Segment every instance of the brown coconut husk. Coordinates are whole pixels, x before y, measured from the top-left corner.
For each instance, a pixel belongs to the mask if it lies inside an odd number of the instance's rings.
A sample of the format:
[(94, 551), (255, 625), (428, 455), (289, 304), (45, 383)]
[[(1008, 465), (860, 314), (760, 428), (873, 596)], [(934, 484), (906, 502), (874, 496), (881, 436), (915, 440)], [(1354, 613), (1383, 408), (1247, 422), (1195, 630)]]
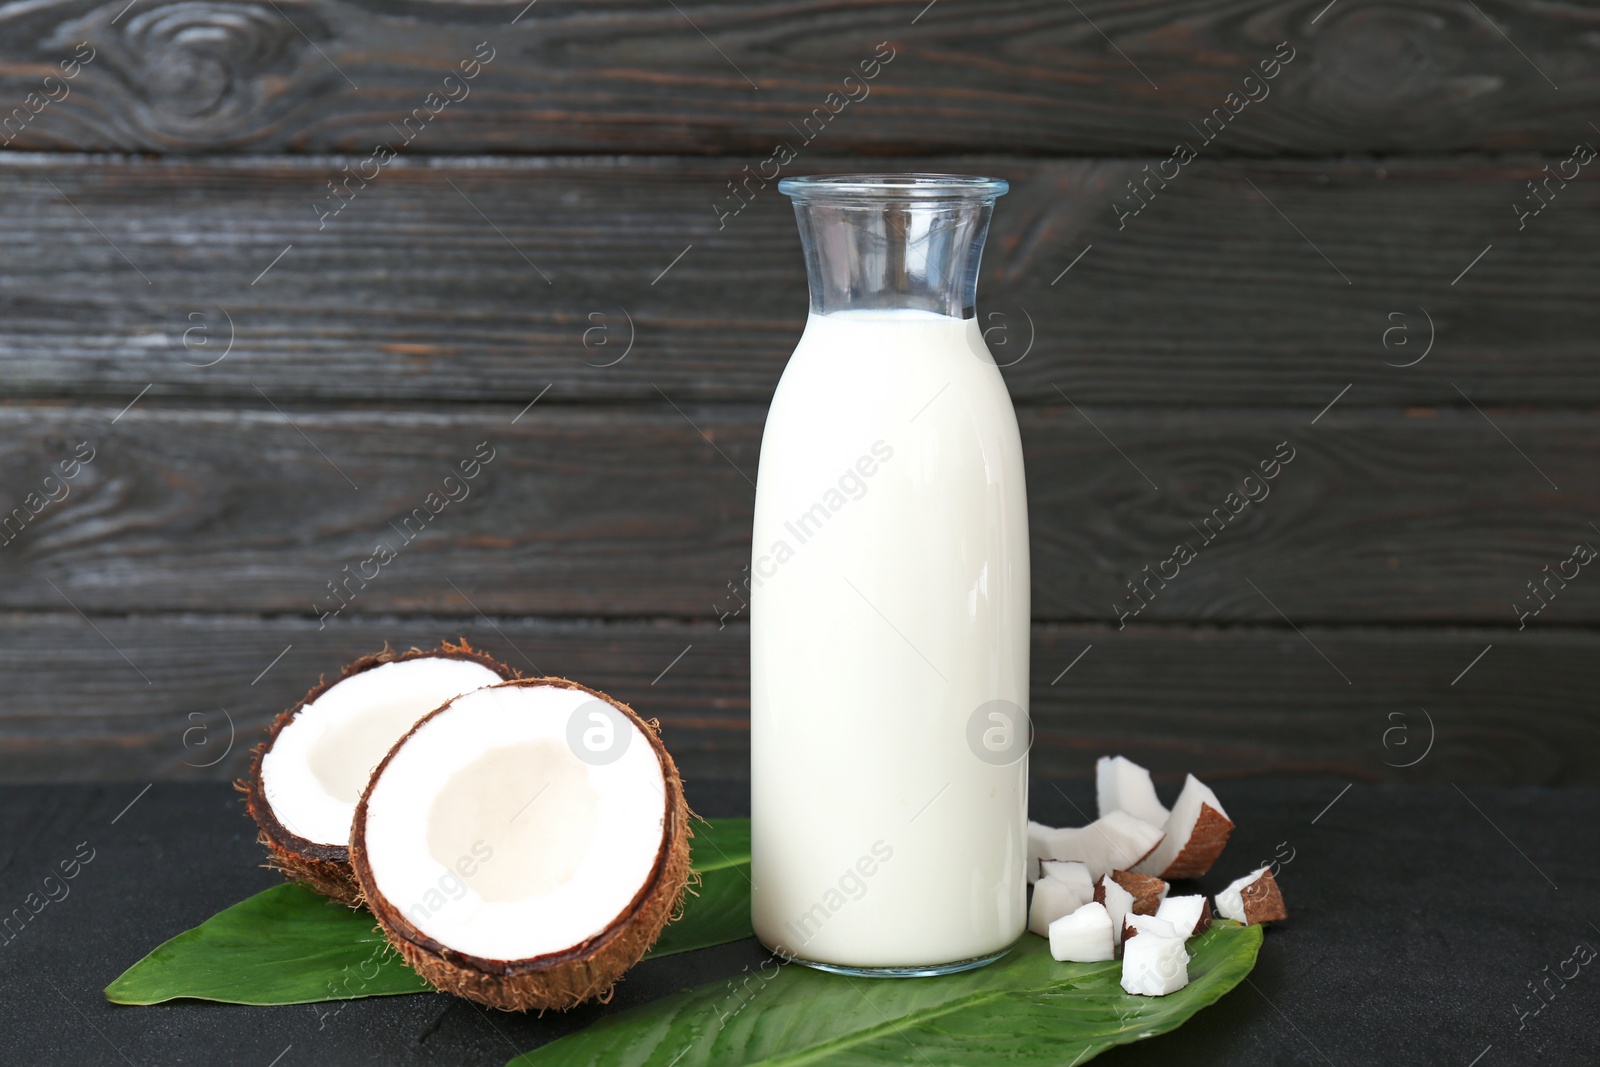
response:
[(1205, 898), (1202, 903), (1201, 912), (1192, 930), (1184, 936), (1197, 936), (1205, 932), (1212, 924), (1214, 917), (1211, 903), (1209, 898)]
[(454, 644), (446, 640), (435, 650), (412, 649), (397, 653), (386, 644), (382, 651), (362, 656), (341, 669), (339, 677), (329, 681), (323, 676), (298, 703), (278, 715), (271, 726), (267, 739), (252, 750), (253, 760), (248, 778), (235, 781), (235, 788), (244, 795), (248, 810), (258, 827), (258, 841), (268, 850), (267, 866), (320, 894), (353, 907), (361, 905), (361, 890), (351, 870), (348, 845), (313, 842), (293, 833), (281, 823), (266, 800), (262, 779), (262, 761), (284, 728), (297, 717), (303, 708), (322, 696), (332, 686), (352, 676), (381, 665), (419, 658), (440, 658), (470, 660), (482, 664), (508, 680), (520, 677), (519, 672), (485, 653), (473, 649), (464, 638)]
[(641, 719), (629, 706), (601, 692), (565, 679), (549, 677), (514, 680), (504, 686), (554, 686), (582, 691), (617, 708), (641, 730), (659, 759), (666, 787), (666, 818), (662, 843), (650, 875), (627, 906), (601, 932), (561, 952), (524, 960), (487, 959), (450, 949), (417, 929), (377, 888), (364, 840), (370, 792), (395, 754), (425, 722), (448, 709), (448, 704), (421, 720), (392, 749), (375, 771), (358, 805), (352, 831), (352, 866), (365, 900), (388, 939), (413, 969), (438, 989), (505, 1011), (566, 1010), (588, 1001), (608, 1002), (618, 979), (647, 953), (669, 920), (677, 914), (690, 877), (690, 812), (676, 765), (660, 739), (657, 721)]
[(1131, 871), (1119, 870), (1110, 873), (1109, 877), (1129, 892), (1135, 898), (1131, 913), (1154, 916), (1168, 888), (1168, 884), (1162, 879), (1154, 876), (1135, 873)]
[(1202, 803), (1200, 811), (1189, 837), (1183, 848), (1162, 873), (1165, 879), (1200, 878), (1206, 874), (1224, 849), (1234, 825), (1227, 817), (1208, 804)]
[(1256, 879), (1240, 890), (1245, 916), (1245, 925), (1251, 925), (1284, 920), (1288, 918), (1286, 907), (1279, 888), (1269, 868), (1265, 868)]

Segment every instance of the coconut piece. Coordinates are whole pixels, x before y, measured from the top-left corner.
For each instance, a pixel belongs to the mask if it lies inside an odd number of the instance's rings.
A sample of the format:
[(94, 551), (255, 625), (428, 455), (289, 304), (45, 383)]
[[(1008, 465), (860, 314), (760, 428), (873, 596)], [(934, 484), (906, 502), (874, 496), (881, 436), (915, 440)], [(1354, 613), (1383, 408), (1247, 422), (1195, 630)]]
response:
[(1068, 847), (1066, 843), (1071, 841), (1079, 828), (1053, 828), (1031, 820), (1027, 824), (1027, 846), (1028, 850), (1026, 876), (1028, 884), (1034, 884), (1041, 876), (1041, 860), (1056, 857), (1057, 852)]
[(1130, 893), (1134, 897), (1133, 913), (1141, 915), (1151, 916), (1155, 915), (1169, 888), (1168, 883), (1157, 877), (1121, 870), (1110, 872), (1110, 877)]
[(1121, 944), (1124, 930), (1124, 919), (1132, 912), (1134, 901), (1133, 895), (1107, 875), (1102, 877), (1096, 882), (1094, 900), (1104, 906), (1111, 920), (1113, 927), (1113, 939), (1116, 944)]
[(1085, 863), (1091, 876), (1097, 879), (1114, 870), (1132, 870), (1160, 844), (1163, 831), (1119, 810), (1109, 814), (1082, 828), (1057, 830), (1041, 841), (1042, 847), (1050, 850), (1043, 858), (1062, 860), (1075, 860)]
[(644, 955), (679, 906), (689, 875), (689, 813), (676, 767), (652, 725), (609, 696), (561, 678), (515, 680), (457, 697), (414, 725), (375, 769), (357, 807), (351, 834), (352, 863), (363, 894), (384, 933), (413, 969), (438, 988), (504, 1010), (566, 1009), (592, 999), (607, 1000), (618, 977)]
[(1121, 756), (1099, 758), (1096, 765), (1096, 776), (1098, 812), (1102, 817), (1114, 811), (1124, 811), (1145, 822), (1161, 828), (1166, 822), (1170, 812), (1158, 799), (1149, 771), (1136, 763)]
[[(1125, 941), (1121, 977), (1121, 987), (1130, 994), (1153, 996), (1165, 995), (1183, 988), (1188, 983), (1187, 966), (1190, 959), (1181, 936), (1164, 936), (1152, 929), (1145, 929)], [(1146, 923), (1160, 922), (1153, 919), (1140, 917)]]
[(1051, 956), (1058, 961), (1085, 962), (1109, 961), (1115, 958), (1115, 945), (1111, 918), (1103, 904), (1091, 901), (1051, 923), (1048, 932)]
[(274, 868), (319, 893), (348, 904), (360, 903), (359, 890), (350, 868), (348, 846), (353, 812), (372, 771), (392, 745), (423, 716), (458, 695), (518, 676), (514, 670), (463, 642), (397, 654), (389, 648), (353, 661), (334, 681), (320, 680), (300, 702), (277, 717), (264, 744), (257, 747), (249, 778), (238, 783)]
[(1200, 877), (1207, 873), (1224, 848), (1234, 825), (1211, 790), (1190, 774), (1164, 826), (1165, 837), (1146, 859), (1132, 868), (1139, 873), (1152, 874), (1167, 879)]
[(1216, 896), (1216, 912), (1223, 917), (1249, 925), (1288, 919), (1287, 911), (1279, 889), (1269, 867), (1263, 867), (1233, 882)]
[(1203, 933), (1211, 925), (1212, 911), (1209, 900), (1202, 894), (1171, 897), (1162, 900), (1155, 917), (1168, 921), (1185, 938)]
[(1094, 879), (1085, 863), (1078, 861), (1043, 860), (1041, 864), (1044, 878), (1062, 881), (1070, 885), (1078, 896), (1080, 905), (1094, 898)]
[(1088, 892), (1080, 892), (1080, 886), (1074, 882), (1048, 876), (1038, 880), (1034, 885), (1029, 911), (1028, 929), (1041, 936), (1048, 936), (1049, 925), (1059, 918), (1072, 912), (1093, 898), (1093, 884), (1086, 885)]
[(1123, 927), (1123, 942), (1126, 947), (1128, 939), (1142, 933), (1148, 933), (1164, 937), (1181, 937), (1180, 932), (1170, 923), (1155, 916), (1130, 913), (1125, 917)]
[(1030, 906), (1028, 929), (1042, 936), (1047, 936), (1049, 924), (1093, 899), (1094, 887), (1085, 865), (1081, 862), (1045, 860), (1041, 865), (1044, 876), (1035, 882)]

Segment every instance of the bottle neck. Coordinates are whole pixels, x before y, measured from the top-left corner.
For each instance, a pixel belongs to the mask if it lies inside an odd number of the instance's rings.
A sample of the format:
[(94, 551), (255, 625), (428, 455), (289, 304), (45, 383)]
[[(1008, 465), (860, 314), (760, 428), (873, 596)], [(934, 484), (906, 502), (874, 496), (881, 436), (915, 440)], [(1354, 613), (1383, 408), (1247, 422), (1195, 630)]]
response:
[(842, 311), (916, 309), (960, 319), (975, 318), (975, 292), (981, 257), (993, 206), (993, 198), (919, 199), (834, 197), (814, 194), (795, 197), (794, 204), (806, 261), (812, 314), (825, 315)]

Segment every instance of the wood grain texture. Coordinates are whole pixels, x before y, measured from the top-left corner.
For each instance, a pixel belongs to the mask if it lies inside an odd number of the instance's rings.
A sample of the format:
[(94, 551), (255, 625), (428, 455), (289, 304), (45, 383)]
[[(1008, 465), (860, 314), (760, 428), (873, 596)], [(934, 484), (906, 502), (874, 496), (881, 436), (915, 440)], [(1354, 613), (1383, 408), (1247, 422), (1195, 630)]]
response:
[[(270, 612), (296, 615), (410, 612), (709, 618), (737, 606), (729, 589), (748, 562), (762, 409), (747, 406), (658, 403), (616, 408), (483, 405), (466, 411), (318, 411), (258, 401), (231, 409), (164, 408), (144, 399), (130, 409), (39, 404), (0, 406), (0, 515), (43, 504), (0, 553), (0, 607), (19, 610)], [(1138, 622), (1449, 623), (1517, 624), (1515, 602), (1538, 606), (1525, 585), (1561, 568), (1578, 542), (1600, 543), (1595, 415), (1458, 409), (1396, 413), (1333, 409), (1314, 424), (1305, 412), (1110, 410), (1059, 405), (1022, 411), (1033, 549), (1034, 616), (1044, 620), (1113, 622), (1139, 605), (1124, 583), (1164, 570), (1171, 584), (1147, 586)], [(1529, 628), (1600, 622), (1600, 579), (1573, 565)], [(96, 452), (58, 503), (45, 503), (46, 477), (84, 441)], [(1288, 449), (1294, 454), (1256, 504), (1229, 503), (1230, 493), (1263, 493), (1243, 480)], [(493, 455), (470, 482), (445, 480), (475, 455)], [(1181, 541), (1197, 558), (1166, 564)]]
[[(1120, 750), (1174, 775), (1320, 774), (1399, 781), (1600, 784), (1593, 710), (1600, 578), (1547, 579), (1579, 542), (1600, 541), (1600, 376), (1595, 375), (1600, 192), (1593, 169), (1529, 190), (1598, 133), (1600, 11), (1519, 0), (1088, 2), (707, 4), (317, 0), (44, 0), (0, 6), (0, 323), (0, 779), (225, 777), (237, 772), (251, 733), (338, 664), (377, 646), (467, 634), (526, 670), (572, 675), (660, 716), (686, 775), (733, 779), (747, 773), (748, 634), (738, 616), (763, 411), (804, 321), (804, 276), (788, 202), (760, 180), (731, 193), (783, 141), (799, 147), (785, 173), (878, 169), (977, 171), (1007, 177), (980, 286), (980, 315), (1020, 410), (1029, 469), (1034, 562), (1036, 774), (1083, 777), (1097, 754)], [(1282, 441), (1297, 458), (1213, 540), (1199, 526)], [(1213, 140), (1199, 128), (1283, 40), (1295, 57)], [(829, 110), (858, 62), (893, 51), (864, 98)], [(493, 451), (461, 501), (439, 505), (448, 474)], [(1129, 591), (1182, 545), (1198, 554), (1173, 577)], [(381, 542), (398, 553), (368, 579), (351, 579)], [(79, 441), (95, 455), (50, 503)], [(1200, 158), (1163, 171), (1179, 140)]]
[(460, 102), (441, 109), (412, 144), (420, 152), (667, 152), (765, 154), (832, 94), (881, 41), (895, 51), (862, 100), (843, 109), (817, 143), (821, 152), (988, 151), (1119, 154), (1168, 150), (1286, 41), (1297, 51), (1248, 122), (1221, 146), (1223, 153), (1332, 155), (1564, 149), (1585, 133), (1600, 95), (1600, 14), (1588, 7), (1516, 1), (1431, 0), (1327, 6), (1326, 0), (1159, 2), (1016, 0), (928, 5), (923, 1), (657, 4), (636, 0), (467, 3), (420, 0), (400, 6), (333, 0), (272, 4), (251, 0), (140, 4), (44, 0), (0, 8), (0, 98), (19, 108), (81, 40), (96, 50), (64, 96), (9, 133), (13, 147), (151, 151), (364, 151), (384, 139), (483, 44), (493, 55)]
[[(719, 231), (715, 206), (731, 165), (678, 159), (482, 161), (387, 168), (321, 229), (313, 210), (348, 160), (160, 162), (19, 157), (0, 164), (11, 252), (0, 265), (0, 385), (8, 396), (98, 396), (122, 405), (148, 386), (150, 397), (376, 400), (528, 400), (548, 388), (550, 402), (681, 399), (766, 402), (802, 327), (807, 302), (798, 240), (788, 202), (771, 187)], [(979, 293), (984, 327), (1018, 403), (1172, 404), (1302, 406), (1313, 415), (1348, 385), (1343, 407), (1463, 403), (1590, 405), (1600, 403), (1600, 377), (1593, 373), (1600, 281), (1600, 179), (1578, 177), (1520, 231), (1512, 206), (1541, 167), (1510, 162), (1250, 163), (1196, 160), (1121, 229), (1112, 204), (1149, 163), (931, 158), (909, 166), (995, 172), (1014, 183), (999, 205)]]
[[(1203, 629), (1042, 625), (1035, 629), (1033, 653), (1034, 776), (1084, 780), (1098, 755), (1119, 751), (1151, 766), (1170, 793), (1189, 771), (1211, 779), (1272, 775), (1318, 775), (1424, 783), (1600, 785), (1600, 731), (1591, 710), (1600, 670), (1600, 634), (1572, 631), (1306, 629), (1304, 637), (1284, 628)], [(365, 618), (319, 630), (301, 619), (228, 616), (96, 618), (95, 628), (69, 612), (0, 619), (0, 681), (10, 694), (0, 713), (0, 781), (228, 777), (236, 775), (273, 715), (299, 698), (318, 676), (385, 643), (428, 646), (463, 635), (523, 670), (559, 673), (602, 689), (662, 722), (666, 741), (689, 781), (748, 777), (748, 629), (742, 624), (633, 622), (605, 624), (514, 618)], [(1490, 642), (1494, 647), (1453, 687), (1451, 681)], [(1310, 641), (1351, 677), (1347, 687)]]

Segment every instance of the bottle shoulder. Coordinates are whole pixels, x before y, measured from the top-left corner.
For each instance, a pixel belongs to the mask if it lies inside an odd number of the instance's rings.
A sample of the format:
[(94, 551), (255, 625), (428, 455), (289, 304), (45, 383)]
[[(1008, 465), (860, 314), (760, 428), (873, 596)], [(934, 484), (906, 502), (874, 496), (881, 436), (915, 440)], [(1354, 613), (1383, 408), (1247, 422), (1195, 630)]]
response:
[(771, 407), (778, 414), (793, 406), (814, 412), (818, 407), (862, 410), (876, 415), (885, 405), (893, 411), (934, 390), (949, 389), (987, 405), (1010, 407), (1009, 393), (976, 321), (955, 319), (921, 312), (865, 313), (847, 312), (824, 316), (812, 315), (781, 375)]

